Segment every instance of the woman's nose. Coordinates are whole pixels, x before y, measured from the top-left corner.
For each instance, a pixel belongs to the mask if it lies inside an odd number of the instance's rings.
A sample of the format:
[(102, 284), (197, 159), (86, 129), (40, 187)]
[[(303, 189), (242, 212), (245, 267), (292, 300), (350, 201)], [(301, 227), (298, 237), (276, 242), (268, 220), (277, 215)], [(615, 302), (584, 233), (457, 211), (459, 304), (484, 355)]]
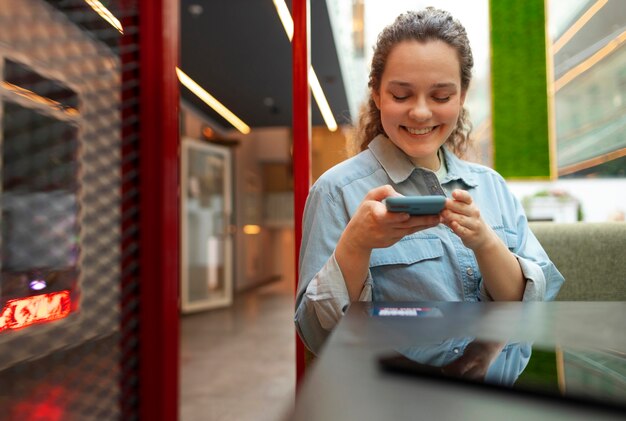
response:
[(432, 113), (426, 101), (422, 99), (417, 99), (410, 109), (409, 113), (411, 118), (418, 121), (426, 121), (432, 117)]

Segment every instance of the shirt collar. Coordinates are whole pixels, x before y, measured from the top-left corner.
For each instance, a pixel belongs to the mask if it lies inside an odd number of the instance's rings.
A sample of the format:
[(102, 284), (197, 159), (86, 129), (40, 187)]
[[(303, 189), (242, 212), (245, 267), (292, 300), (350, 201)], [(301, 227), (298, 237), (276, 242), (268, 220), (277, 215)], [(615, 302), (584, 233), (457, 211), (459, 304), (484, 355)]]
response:
[[(385, 136), (381, 134), (373, 139), (368, 146), (370, 150), (394, 183), (398, 184), (406, 180), (416, 168), (407, 155)], [(445, 147), (442, 147), (445, 155), (445, 160), (447, 167), (447, 175), (441, 184), (454, 180), (461, 180), (469, 187), (476, 187), (477, 183), (475, 178), (470, 170), (469, 165), (457, 157)]]
[(398, 184), (406, 180), (411, 174), (415, 168), (414, 164), (410, 160), (408, 156), (384, 135), (380, 134), (372, 140), (368, 146), (370, 150), (394, 183)]
[(476, 187), (478, 183), (473, 171), (471, 169), (469, 164), (459, 158), (445, 147), (442, 147), (444, 153), (448, 171), (446, 176), (442, 182), (442, 184), (459, 179), (469, 187)]

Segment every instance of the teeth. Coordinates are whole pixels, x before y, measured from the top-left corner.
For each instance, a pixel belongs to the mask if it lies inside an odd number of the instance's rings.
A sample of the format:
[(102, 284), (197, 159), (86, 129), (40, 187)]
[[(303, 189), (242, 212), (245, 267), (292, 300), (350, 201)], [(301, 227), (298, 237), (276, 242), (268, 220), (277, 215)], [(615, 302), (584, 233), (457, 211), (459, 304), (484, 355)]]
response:
[(430, 132), (434, 129), (434, 127), (430, 127), (421, 129), (415, 129), (407, 127), (407, 131), (412, 134), (417, 135), (421, 135), (426, 134)]

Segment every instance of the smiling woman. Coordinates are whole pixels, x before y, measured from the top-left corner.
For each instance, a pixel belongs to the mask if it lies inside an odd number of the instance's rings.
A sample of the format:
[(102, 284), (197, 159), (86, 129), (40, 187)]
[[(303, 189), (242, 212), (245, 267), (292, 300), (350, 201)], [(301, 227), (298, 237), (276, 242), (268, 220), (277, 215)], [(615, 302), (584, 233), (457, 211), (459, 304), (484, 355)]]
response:
[(464, 100), (466, 91), (462, 89), (458, 62), (454, 48), (441, 41), (426, 42), (406, 41), (397, 45), (389, 54), (379, 90), (373, 92), (373, 99), (381, 115), (381, 122), (385, 132), (392, 142), (410, 157), (415, 165), (437, 171), (440, 165), (437, 150), (450, 136), (455, 129)]
[[(354, 139), (359, 153), (324, 173), (311, 188), (305, 208), (295, 321), (299, 335), (310, 350), (316, 354), (351, 302), (358, 301), (488, 301), (552, 300), (564, 281), (528, 227), (523, 209), (499, 174), (489, 168), (460, 159), (469, 141), (470, 126), (464, 104), (473, 65), (473, 58), (465, 28), (447, 12), (429, 7), (422, 10), (403, 13), (379, 35), (374, 51), (368, 85), (370, 97), (362, 110)], [(444, 208), (436, 215), (415, 215), (388, 211), (383, 201), (389, 197), (438, 195), (444, 198)], [(511, 351), (524, 365), (528, 360), (528, 351), (518, 347)]]
[[(471, 45), (474, 64), (472, 68), (472, 82), (467, 89), (465, 100), (465, 107), (472, 112), (467, 117), (474, 128), (471, 147), (467, 149), (464, 155), (467, 160), (492, 167), (491, 126), (490, 49), (489, 16), (489, 0), (474, 0), (470, 2), (462, 0), (437, 0), (437, 7), (448, 11), (463, 24), (466, 30), (468, 39)], [(406, 10), (416, 10), (429, 6), (432, 2), (425, 0), (395, 0), (387, 2), (382, 2), (375, 0), (364, 0), (366, 12), (366, 50), (369, 54), (367, 60), (371, 60), (377, 36), (387, 23)]]

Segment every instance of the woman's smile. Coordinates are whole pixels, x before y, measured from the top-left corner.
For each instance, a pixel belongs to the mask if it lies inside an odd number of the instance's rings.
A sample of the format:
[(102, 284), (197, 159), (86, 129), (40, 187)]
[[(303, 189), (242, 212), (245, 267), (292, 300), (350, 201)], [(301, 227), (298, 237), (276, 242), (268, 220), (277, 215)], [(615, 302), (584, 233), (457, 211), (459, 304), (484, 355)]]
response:
[(429, 134), (434, 130), (438, 128), (440, 126), (434, 126), (422, 128), (413, 128), (405, 126), (401, 126), (412, 135), (425, 135)]

